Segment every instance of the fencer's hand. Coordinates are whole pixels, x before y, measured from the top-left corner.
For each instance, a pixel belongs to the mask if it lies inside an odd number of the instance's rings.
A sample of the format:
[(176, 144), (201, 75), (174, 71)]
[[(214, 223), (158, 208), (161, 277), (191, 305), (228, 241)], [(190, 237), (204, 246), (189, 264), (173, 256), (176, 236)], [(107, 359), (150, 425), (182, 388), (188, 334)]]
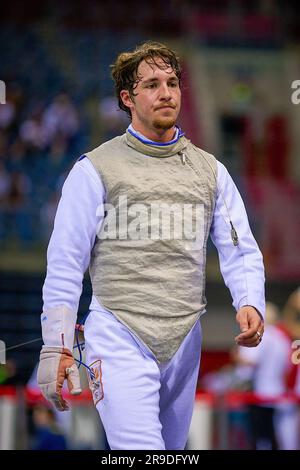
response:
[(81, 393), (79, 372), (72, 354), (69, 349), (57, 347), (51, 347), (43, 346), (40, 355), (40, 360), (37, 375), (38, 384), (44, 397), (48, 400), (60, 411), (64, 411), (69, 409), (69, 407), (62, 395), (62, 390), (63, 384), (66, 378), (69, 391), (72, 395), (77, 395)]
[(238, 311), (236, 315), (236, 320), (239, 324), (241, 332), (235, 339), (236, 342), (239, 346), (254, 347), (258, 345), (261, 342), (264, 330), (264, 324), (263, 320), (261, 316), (255, 308), (251, 306), (242, 306)]

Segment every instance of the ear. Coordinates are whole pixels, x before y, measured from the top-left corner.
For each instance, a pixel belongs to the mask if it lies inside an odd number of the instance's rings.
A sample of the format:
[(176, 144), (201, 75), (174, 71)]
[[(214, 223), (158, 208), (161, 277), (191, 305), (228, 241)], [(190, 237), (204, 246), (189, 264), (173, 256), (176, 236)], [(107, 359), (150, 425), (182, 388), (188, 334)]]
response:
[(120, 97), (124, 105), (128, 107), (131, 111), (134, 106), (134, 104), (131, 98), (128, 90), (121, 90), (120, 95)]

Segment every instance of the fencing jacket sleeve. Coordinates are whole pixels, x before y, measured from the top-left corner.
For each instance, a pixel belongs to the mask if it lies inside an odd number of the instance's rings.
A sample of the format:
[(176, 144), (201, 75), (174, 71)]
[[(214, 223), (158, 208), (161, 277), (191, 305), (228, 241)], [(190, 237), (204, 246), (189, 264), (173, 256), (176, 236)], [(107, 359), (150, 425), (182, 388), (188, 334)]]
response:
[(56, 214), (53, 232), (49, 244), (47, 254), (47, 273), (43, 288), (43, 312), (41, 317), (42, 331), (44, 344), (48, 346), (62, 346), (62, 342), (71, 351), (73, 347), (74, 330), (77, 316), (77, 312), (82, 289), (83, 276), (89, 265), (91, 251), (94, 244), (98, 226), (101, 222), (103, 215), (102, 211), (105, 194), (104, 188), (90, 161), (86, 158), (74, 164), (64, 184), (61, 197)]
[[(243, 201), (237, 188), (227, 170), (223, 164), (218, 161), (218, 174), (217, 197), (213, 220), (210, 233), (212, 240), (216, 247), (218, 252), (221, 272), (226, 285), (230, 290), (233, 301), (233, 305), (236, 310), (245, 305), (250, 305), (256, 308), (263, 317), (265, 312), (264, 269), (262, 255), (252, 234)], [(234, 246), (231, 236), (229, 219), (229, 215), (237, 232), (239, 241), (238, 245)]]

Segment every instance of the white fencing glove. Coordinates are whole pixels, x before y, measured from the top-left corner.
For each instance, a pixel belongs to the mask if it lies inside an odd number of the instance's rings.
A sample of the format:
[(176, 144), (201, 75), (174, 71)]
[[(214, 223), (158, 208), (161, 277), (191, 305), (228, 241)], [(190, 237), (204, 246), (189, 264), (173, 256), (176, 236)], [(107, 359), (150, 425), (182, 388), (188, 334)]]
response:
[(40, 355), (40, 360), (37, 375), (38, 384), (44, 397), (48, 400), (60, 411), (64, 411), (69, 409), (68, 403), (64, 399), (62, 396), (62, 389), (64, 381), (66, 378), (69, 391), (71, 395), (79, 395), (81, 392), (79, 372), (72, 354), (70, 350), (63, 347), (43, 346)]

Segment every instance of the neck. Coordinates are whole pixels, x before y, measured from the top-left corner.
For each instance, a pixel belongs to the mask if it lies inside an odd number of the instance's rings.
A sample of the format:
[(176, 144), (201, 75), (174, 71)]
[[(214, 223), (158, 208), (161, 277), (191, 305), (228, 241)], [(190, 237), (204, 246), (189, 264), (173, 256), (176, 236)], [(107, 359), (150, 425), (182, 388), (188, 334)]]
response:
[(148, 139), (153, 141), (155, 142), (159, 142), (163, 143), (171, 141), (174, 137), (176, 130), (175, 126), (169, 129), (146, 129), (142, 126), (134, 123), (133, 121), (131, 126), (135, 129), (134, 130), (138, 132)]

